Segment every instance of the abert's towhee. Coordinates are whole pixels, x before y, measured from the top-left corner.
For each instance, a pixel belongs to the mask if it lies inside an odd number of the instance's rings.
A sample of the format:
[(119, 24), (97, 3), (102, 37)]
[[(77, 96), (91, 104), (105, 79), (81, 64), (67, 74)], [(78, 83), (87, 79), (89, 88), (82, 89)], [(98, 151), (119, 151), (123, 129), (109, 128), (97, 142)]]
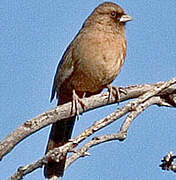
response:
[[(124, 62), (126, 54), (126, 49), (125, 26), (126, 22), (132, 20), (130, 16), (126, 14), (122, 8), (114, 3), (108, 2), (104, 2), (95, 9), (85, 21), (81, 29), (65, 51), (59, 64), (55, 75), (54, 80), (51, 98), (51, 102), (56, 93), (58, 100), (58, 106), (73, 100), (73, 90), (80, 98), (84, 95), (86, 97), (99, 93), (112, 82), (119, 73)], [(53, 124), (51, 130), (47, 148), (47, 152), (66, 143), (70, 139), (76, 116), (63, 120)], [(65, 164), (66, 156), (58, 162), (56, 162), (50, 158), (45, 166), (44, 173), (46, 178), (59, 177), (63, 175)]]

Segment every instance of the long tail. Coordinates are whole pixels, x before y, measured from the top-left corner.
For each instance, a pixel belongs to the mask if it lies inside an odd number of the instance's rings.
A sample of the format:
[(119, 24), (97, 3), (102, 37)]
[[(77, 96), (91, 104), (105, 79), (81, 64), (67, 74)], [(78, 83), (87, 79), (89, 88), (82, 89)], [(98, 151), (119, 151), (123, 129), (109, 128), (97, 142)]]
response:
[[(68, 142), (68, 141), (71, 137), (72, 132), (75, 120), (75, 117), (70, 117), (72, 118), (64, 119), (52, 125), (52, 128), (50, 134), (46, 151), (46, 153), (50, 150), (63, 145)], [(51, 159), (48, 160), (48, 164), (45, 165), (44, 172), (44, 176), (49, 179), (50, 178), (51, 178), (54, 176), (58, 177), (63, 176), (65, 164), (66, 158), (66, 154), (61, 161), (57, 162)]]

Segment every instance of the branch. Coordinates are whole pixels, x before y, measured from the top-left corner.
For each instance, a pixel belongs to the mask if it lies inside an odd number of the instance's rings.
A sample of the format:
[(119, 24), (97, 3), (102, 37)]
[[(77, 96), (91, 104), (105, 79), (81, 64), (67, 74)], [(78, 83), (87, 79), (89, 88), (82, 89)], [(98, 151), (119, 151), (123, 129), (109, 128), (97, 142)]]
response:
[[(161, 105), (162, 101), (160, 97), (152, 97), (145, 102), (138, 106), (135, 111), (132, 111), (128, 116), (123, 123), (123, 124), (119, 132), (118, 133), (106, 135), (98, 137), (95, 137), (89, 142), (84, 145), (71, 156), (67, 159), (66, 164), (65, 170), (66, 169), (76, 160), (81, 157), (83, 157), (87, 155), (87, 151), (92, 147), (99, 144), (110, 141), (117, 140), (121, 141), (125, 139), (126, 139), (127, 135), (126, 133), (132, 122), (139, 114), (150, 106), (154, 104), (156, 104)], [(125, 107), (115, 112), (118, 113), (118, 111), (125, 109), (127, 109), (128, 106), (125, 106)]]
[[(71, 113), (71, 102), (65, 104), (52, 109), (45, 112), (27, 121), (15, 130), (4, 139), (0, 142), (0, 160), (2, 159), (4, 155), (11, 151), (15, 146), (25, 138), (44, 127), (51, 124), (68, 117), (74, 116), (74, 113)], [(171, 106), (175, 105), (176, 107), (175, 97), (174, 101), (170, 96), (169, 97), (168, 99), (168, 95), (174, 95), (176, 94), (176, 85), (174, 84), (176, 80), (174, 77), (171, 81), (161, 82), (153, 84), (148, 84), (131, 86), (124, 88), (126, 90), (127, 94), (120, 93), (120, 102), (130, 99), (136, 98), (147, 92), (155, 87), (157, 88), (163, 85), (169, 83), (169, 84), (173, 84), (175, 85), (169, 87), (164, 91), (160, 94), (163, 95), (163, 99), (169, 104), (172, 101)], [(85, 105), (85, 111), (88, 111), (108, 104), (112, 104), (117, 102), (115, 97), (114, 96), (110, 99), (107, 97), (109, 97), (109, 93), (107, 91), (107, 93), (95, 95), (88, 98), (84, 98), (82, 101)], [(79, 104), (78, 108), (80, 113), (84, 112), (82, 108)]]
[(161, 170), (165, 170), (169, 171), (170, 170), (174, 172), (175, 174), (176, 172), (176, 165), (173, 163), (175, 163), (174, 160), (176, 159), (176, 155), (172, 155), (174, 154), (171, 152), (169, 152), (166, 156), (165, 155), (161, 161), (162, 163), (161, 162), (160, 167), (163, 169)]
[[(148, 107), (154, 104), (161, 106), (172, 106), (163, 98), (167, 93), (169, 96), (174, 92), (175, 94), (176, 86), (174, 85), (176, 78), (166, 82), (158, 83), (150, 85), (145, 85), (133, 86), (126, 88), (128, 97), (130, 93), (134, 93), (134, 89), (136, 92), (136, 87), (140, 87), (139, 89), (145, 88), (150, 86), (150, 90), (146, 91), (142, 91), (146, 94), (141, 95), (138, 99), (134, 100), (123, 107), (117, 110), (103, 119), (96, 122), (95, 123), (69, 142), (64, 145), (49, 152), (41, 159), (29, 165), (25, 166), (19, 170), (9, 179), (20, 179), (26, 174), (32, 171), (31, 168), (33, 165), (33, 170), (40, 167), (47, 162), (48, 157), (51, 157), (57, 161), (59, 161), (62, 157), (62, 156), (68, 152), (74, 152), (74, 154), (68, 158), (66, 164), (66, 168), (77, 159), (84, 156), (88, 155), (87, 150), (95, 145), (109, 141), (116, 140), (123, 140), (126, 138), (126, 134), (133, 120), (143, 111)], [(119, 132), (114, 134), (106, 135), (99, 137), (95, 137), (89, 142), (82, 146), (79, 150), (75, 151), (74, 149), (78, 144), (97, 131), (108, 125), (118, 119), (124, 115), (129, 112), (130, 113), (124, 122)], [(126, 100), (125, 95), (121, 95), (121, 101)]]

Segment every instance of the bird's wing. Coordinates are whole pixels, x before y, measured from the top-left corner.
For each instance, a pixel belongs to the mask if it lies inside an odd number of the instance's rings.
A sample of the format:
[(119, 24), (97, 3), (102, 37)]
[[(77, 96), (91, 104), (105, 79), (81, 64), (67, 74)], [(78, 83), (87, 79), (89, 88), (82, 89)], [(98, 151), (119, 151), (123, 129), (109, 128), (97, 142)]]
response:
[(59, 89), (63, 82), (72, 74), (74, 66), (73, 67), (72, 54), (72, 42), (68, 47), (63, 55), (61, 60), (58, 65), (54, 79), (53, 85), (52, 88), (51, 97), (50, 101), (52, 101), (54, 98), (55, 97), (55, 93), (58, 92)]

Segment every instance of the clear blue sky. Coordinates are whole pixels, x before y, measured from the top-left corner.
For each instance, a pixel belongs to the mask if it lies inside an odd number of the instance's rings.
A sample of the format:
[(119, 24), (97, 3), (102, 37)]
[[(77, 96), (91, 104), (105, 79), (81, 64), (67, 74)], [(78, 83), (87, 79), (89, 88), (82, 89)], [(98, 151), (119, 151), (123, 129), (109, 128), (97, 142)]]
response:
[[(78, 31), (85, 19), (97, 5), (104, 1), (98, 0), (74, 0), (70, 1), (52, 0), (47, 1), (43, 0), (14, 1), (6, 0), (1, 0), (0, 7), (0, 92), (0, 139), (2, 139), (17, 127), (27, 120), (55, 106), (56, 101), (50, 104), (49, 100), (52, 81), (59, 60), (68, 44)], [(175, 119), (176, 115), (176, 109), (172, 108), (155, 107), (151, 107), (139, 116), (132, 125), (129, 131), (128, 138), (123, 142), (112, 142), (100, 145), (90, 150), (91, 156), (79, 160), (70, 167), (65, 173), (63, 180), (68, 180), (72, 179), (81, 180), (116, 180), (146, 180), (150, 179), (171, 180), (176, 176), (173, 172), (164, 172), (159, 168), (160, 160), (168, 151), (176, 151), (175, 133), (176, 125)], [(133, 21), (128, 23), (126, 28), (128, 44), (128, 48), (126, 61), (120, 74), (112, 84), (119, 86), (125, 86), (134, 84), (151, 83), (159, 81), (167, 80), (176, 75), (176, 5), (176, 0), (159, 1), (145, 0), (120, 0), (115, 2), (119, 4), (133, 17)], [(43, 156), (48, 136), (49, 126), (26, 139), (15, 147), (12, 152), (5, 157), (0, 163), (0, 179), (4, 180), (15, 172), (17, 167), (27, 164), (34, 161)], [(88, 113), (85, 113), (77, 123), (74, 132), (74, 137), (87, 126), (103, 117), (117, 108), (117, 105), (99, 109)], [(43, 179), (43, 170), (39, 169), (23, 178), (26, 180), (36, 180)], [(117, 131), (121, 122), (124, 118), (122, 120), (99, 132), (95, 135), (101, 135), (105, 133), (113, 133)]]

